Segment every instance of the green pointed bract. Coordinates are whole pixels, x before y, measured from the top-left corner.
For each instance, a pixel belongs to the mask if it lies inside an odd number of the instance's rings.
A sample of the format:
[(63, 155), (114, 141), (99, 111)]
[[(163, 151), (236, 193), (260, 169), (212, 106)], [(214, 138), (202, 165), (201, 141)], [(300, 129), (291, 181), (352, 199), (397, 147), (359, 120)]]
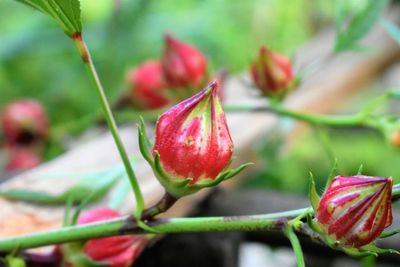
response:
[(392, 249), (385, 249), (377, 247), (375, 244), (371, 244), (367, 246), (364, 246), (363, 249), (364, 250), (378, 254), (396, 254), (400, 255), (400, 252), (398, 250)]
[(150, 150), (151, 152), (151, 144), (146, 132), (146, 130), (144, 122), (143, 117), (140, 117), (140, 121), (138, 125), (138, 136), (139, 146), (141, 153), (147, 162), (152, 166), (154, 165), (153, 157), (152, 156)]
[(192, 178), (189, 177), (183, 180), (179, 180), (171, 181), (163, 169), (160, 163), (160, 158), (158, 153), (156, 153), (154, 159), (153, 170), (156, 176), (168, 193), (177, 198), (197, 192), (203, 188), (216, 186), (223, 181), (231, 178), (237, 175), (247, 167), (254, 163), (247, 163), (240, 166), (234, 169), (230, 169), (223, 172), (214, 180), (205, 180), (199, 181), (194, 184), (191, 184)]
[(319, 205), (320, 199), (320, 197), (317, 192), (315, 183), (314, 178), (312, 173), (310, 173), (309, 192), (309, 199), (312, 207), (315, 213), (315, 211), (317, 211)]
[(254, 163), (251, 162), (243, 164), (238, 167), (237, 168), (228, 170), (228, 174), (224, 177), (224, 180), (227, 180), (237, 175), (241, 172), (246, 168), (251, 165), (254, 165), (252, 164)]
[(314, 221), (312, 216), (309, 212), (307, 215), (307, 223), (310, 228), (311, 229), (315, 232), (321, 235), (325, 234), (324, 233), (323, 230), (319, 224)]
[(400, 229), (393, 229), (395, 230), (384, 231), (380, 236), (380, 238), (387, 238), (397, 234), (400, 233)]
[(357, 172), (357, 175), (362, 175), (363, 169), (363, 164), (360, 164), (360, 166)]
[(327, 177), (325, 185), (325, 190), (327, 189), (329, 185), (332, 180), (336, 175), (338, 170), (338, 161), (336, 157), (334, 160), (334, 163)]

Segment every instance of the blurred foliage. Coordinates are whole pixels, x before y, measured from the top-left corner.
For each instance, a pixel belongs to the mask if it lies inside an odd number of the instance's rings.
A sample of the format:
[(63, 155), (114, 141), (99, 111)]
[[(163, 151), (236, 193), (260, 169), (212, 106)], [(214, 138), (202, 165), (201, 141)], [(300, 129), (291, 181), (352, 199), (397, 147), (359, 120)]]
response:
[[(387, 0), (383, 0), (375, 1), (377, 0), (358, 1), (336, 0), (336, 6), (335, 10), (336, 20), (336, 37), (334, 51), (339, 52), (349, 50), (363, 50), (365, 49), (357, 42), (366, 35), (379, 19), (388, 2)], [(358, 2), (358, 6), (354, 4)]]
[[(128, 69), (149, 59), (158, 58), (161, 53), (164, 33), (169, 32), (181, 39), (196, 46), (207, 55), (213, 71), (225, 66), (233, 72), (246, 71), (261, 44), (265, 44), (274, 50), (293, 56), (298, 48), (324, 27), (332, 26), (335, 15), (335, 1), (313, 0), (251, 0), (247, 1), (211, 0), (162, 0), (81, 0), (83, 31), (110, 100), (115, 100), (126, 86), (124, 80)], [(90, 80), (73, 44), (58, 27), (56, 23), (41, 13), (11, 0), (0, 1), (0, 107), (13, 100), (20, 98), (34, 98), (43, 102), (48, 112), (53, 125), (67, 124), (78, 118), (99, 113), (99, 104)], [(279, 140), (266, 144), (260, 152), (268, 164), (263, 172), (250, 182), (249, 186), (265, 186), (301, 193), (307, 190), (309, 171), (313, 172), (320, 189), (333, 163), (315, 137), (310, 135), (301, 139), (290, 153), (282, 155)], [(362, 162), (366, 174), (389, 175), (399, 177), (400, 171), (393, 168), (400, 155), (383, 144), (381, 138), (374, 133), (356, 132), (334, 132), (333, 147), (343, 173), (354, 174)], [(367, 0), (346, 1), (342, 15), (362, 12), (371, 1)]]
[(266, 143), (259, 151), (263, 161), (266, 163), (265, 168), (252, 179), (247, 182), (245, 186), (270, 188), (302, 194), (307, 194), (309, 181), (309, 172), (313, 173), (319, 193), (322, 193), (327, 177), (332, 169), (334, 160), (332, 155), (337, 159), (338, 167), (337, 174), (346, 175), (355, 175), (362, 164), (364, 175), (379, 176), (392, 176), (395, 183), (400, 181), (400, 167), (398, 163), (400, 160), (400, 151), (395, 149), (384, 141), (381, 135), (376, 132), (368, 130), (333, 130), (329, 132), (331, 145), (329, 146), (331, 150), (327, 153), (326, 146), (321, 141), (320, 137), (315, 133), (310, 133), (301, 137), (289, 151), (285, 153), (280, 151), (282, 143), (278, 137), (273, 138), (270, 142)]
[(385, 19), (382, 19), (382, 24), (391, 37), (395, 40), (400, 44), (400, 27), (396, 25), (390, 21)]
[[(133, 1), (123, 0), (82, 0), (83, 31), (109, 96), (114, 100), (124, 88), (124, 79), (128, 69), (151, 58), (158, 58), (161, 52), (164, 32), (171, 32), (179, 38), (200, 48), (208, 56), (212, 70), (225, 66), (235, 72), (245, 70), (256, 53), (259, 45), (265, 44), (281, 52), (291, 54), (317, 31), (332, 20), (332, 3), (325, 1), (289, 0), (285, 1), (273, 0), (231, 1), (225, 0), (213, 1), (187, 0), (183, 1), (169, 0), (159, 1), (137, 0)], [(41, 100), (48, 110), (53, 124), (67, 123), (85, 114), (98, 112), (99, 106), (91, 82), (72, 43), (58, 28), (57, 24), (46, 16), (13, 0), (0, 1), (0, 107), (13, 99), (30, 97)]]

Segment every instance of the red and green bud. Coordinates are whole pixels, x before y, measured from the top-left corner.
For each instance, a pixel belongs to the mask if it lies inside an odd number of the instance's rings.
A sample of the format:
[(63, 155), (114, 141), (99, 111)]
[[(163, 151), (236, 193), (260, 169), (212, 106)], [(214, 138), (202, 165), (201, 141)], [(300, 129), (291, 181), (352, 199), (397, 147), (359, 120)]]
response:
[[(67, 258), (68, 266), (74, 267), (87, 266), (95, 266), (89, 264), (95, 262), (105, 264), (100, 266), (113, 267), (130, 267), (140, 254), (147, 244), (148, 240), (145, 235), (135, 235), (133, 236), (116, 236), (94, 239), (86, 242), (83, 248), (84, 255), (88, 258), (86, 261), (84, 257), (77, 255), (76, 251)], [(108, 208), (98, 208), (82, 214), (78, 220), (78, 224), (84, 224), (117, 218), (121, 216), (118, 211)]]
[(2, 116), (2, 127), (6, 144), (10, 146), (19, 145), (27, 145), (42, 140), (47, 136), (49, 128), (47, 116), (41, 104), (33, 100), (20, 100), (7, 105)]
[(392, 209), (391, 205), (392, 189), (392, 178), (375, 177), (358, 175), (349, 177), (343, 176), (337, 176), (331, 182), (325, 193), (322, 197), (316, 210), (315, 220), (322, 233), (326, 235), (340, 245), (346, 247), (359, 248), (368, 245), (380, 236), (384, 229), (392, 224)]
[(245, 164), (234, 170), (226, 170), (231, 160), (233, 152), (233, 144), (218, 94), (218, 84), (214, 82), (192, 97), (178, 104), (161, 115), (156, 125), (156, 134), (154, 146), (150, 154), (150, 145), (145, 136), (143, 125), (140, 126), (139, 140), (142, 153), (151, 165), (161, 183), (169, 194), (177, 198), (197, 191), (204, 187), (212, 186), (232, 177), (245, 168)]
[(170, 101), (166, 95), (166, 86), (164, 81), (162, 67), (160, 61), (150, 60), (132, 70), (128, 74), (128, 81), (131, 87), (130, 92), (128, 97), (130, 102), (137, 108), (142, 109), (156, 109), (161, 108), (169, 104)]
[(196, 48), (192, 46), (174, 38), (170, 35), (166, 35), (164, 52), (161, 60), (165, 79), (169, 87), (174, 88), (191, 87), (196, 88), (200, 86), (204, 83), (206, 77), (207, 63), (206, 57)]
[(264, 96), (271, 97), (281, 99), (294, 87), (295, 83), (295, 77), (292, 69), (292, 65), (289, 59), (283, 56), (268, 49), (268, 48), (264, 46), (260, 48), (258, 57), (251, 67), (250, 73), (254, 83), (257, 88), (261, 91)]
[(15, 171), (22, 171), (27, 170), (33, 168), (37, 166), (41, 163), (41, 161), (38, 155), (33, 151), (29, 149), (25, 148), (22, 148), (16, 147), (9, 150), (10, 155), (7, 163), (5, 166), (5, 170), (10, 172)]

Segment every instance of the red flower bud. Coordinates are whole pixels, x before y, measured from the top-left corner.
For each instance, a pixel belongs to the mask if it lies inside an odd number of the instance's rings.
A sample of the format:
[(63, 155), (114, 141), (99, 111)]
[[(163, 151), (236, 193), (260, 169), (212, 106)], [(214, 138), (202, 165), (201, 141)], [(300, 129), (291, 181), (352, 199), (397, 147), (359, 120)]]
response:
[(291, 64), (289, 60), (285, 57), (279, 54), (274, 52), (263, 46), (260, 50), (259, 55), (256, 61), (252, 64), (251, 69), (251, 74), (253, 81), (258, 89), (266, 96), (273, 97), (281, 98), (293, 87), (294, 81), (294, 77)]
[[(117, 236), (95, 239), (87, 241), (84, 247), (84, 253), (91, 259), (97, 262), (105, 262), (109, 263), (108, 267), (127, 267), (132, 265), (146, 245), (147, 243), (147, 238), (143, 235), (136, 235), (134, 236)], [(119, 217), (120, 215), (117, 211), (107, 208), (98, 208), (82, 214), (79, 218), (78, 224), (83, 224), (106, 220)]]
[(169, 99), (165, 95), (166, 86), (163, 79), (162, 67), (160, 61), (147, 61), (145, 63), (130, 71), (128, 75), (128, 80), (131, 86), (131, 91), (130, 98), (136, 107), (143, 109), (155, 109), (163, 107), (169, 104)]
[(30, 144), (36, 141), (42, 140), (48, 133), (48, 120), (45, 112), (41, 104), (32, 100), (19, 100), (8, 105), (5, 109), (2, 118), (2, 124), (5, 140), (8, 145), (25, 144)]
[(30, 169), (37, 166), (41, 163), (41, 161), (37, 155), (32, 151), (24, 148), (13, 148), (10, 152), (10, 156), (5, 168), (6, 171), (21, 171)]
[(322, 197), (316, 212), (316, 220), (319, 224), (323, 232), (335, 240), (339, 241), (341, 245), (358, 248), (367, 245), (376, 239), (382, 232), (387, 227), (392, 224), (392, 210), (391, 206), (392, 184), (392, 178), (387, 178), (364, 176), (352, 176), (350, 177), (338, 176), (333, 179), (325, 193)]
[(168, 35), (165, 36), (165, 47), (162, 59), (162, 63), (164, 74), (166, 81), (170, 87), (196, 87), (201, 86), (204, 81), (207, 67), (207, 61), (204, 55), (199, 50)]
[[(159, 156), (159, 162), (162, 169), (161, 182), (173, 196), (177, 197), (199, 190), (201, 186), (216, 181), (220, 174), (228, 165), (231, 159), (233, 151), (233, 145), (228, 128), (225, 117), (218, 95), (218, 85), (215, 81), (197, 94), (190, 98), (178, 104), (160, 116), (156, 126), (156, 137), (155, 144), (152, 150), (156, 163)], [(187, 186), (185, 189), (174, 191), (174, 181), (183, 186)]]

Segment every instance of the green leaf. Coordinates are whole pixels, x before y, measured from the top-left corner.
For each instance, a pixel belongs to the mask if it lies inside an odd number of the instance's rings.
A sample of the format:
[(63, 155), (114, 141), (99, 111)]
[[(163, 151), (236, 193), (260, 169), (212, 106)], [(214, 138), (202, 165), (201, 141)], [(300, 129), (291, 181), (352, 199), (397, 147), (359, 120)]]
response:
[(348, 15), (344, 6), (348, 1), (338, 0), (336, 9), (336, 41), (335, 43), (334, 52), (342, 52), (348, 50), (359, 50), (364, 48), (357, 43), (357, 42), (368, 33), (373, 26), (379, 18), (382, 12), (386, 6), (388, 1), (386, 0), (369, 0), (365, 8), (359, 12), (352, 14), (351, 13), (352, 17), (347, 24)]
[(82, 31), (80, 4), (79, 0), (15, 0), (17, 1), (30, 6), (40, 11), (53, 17), (57, 22), (63, 29), (68, 36), (72, 37), (73, 35)]
[(28, 202), (39, 203), (43, 203), (51, 205), (55, 205), (63, 203), (60, 198), (60, 197), (45, 193), (41, 192), (35, 192), (26, 190), (12, 189), (0, 192), (0, 196), (8, 199), (17, 200)]
[(73, 204), (73, 198), (72, 196), (68, 198), (66, 203), (65, 205), (63, 221), (63, 227), (65, 227), (69, 225), (70, 212), (72, 208)]
[(101, 173), (92, 174), (83, 178), (75, 185), (59, 195), (55, 195), (43, 192), (15, 189), (0, 191), (0, 196), (10, 199), (42, 204), (53, 205), (61, 205), (67, 203), (68, 199), (72, 199), (73, 203), (80, 203), (86, 199), (88, 195), (92, 195), (90, 201), (93, 202), (101, 198), (111, 189), (113, 185), (122, 175), (125, 171), (120, 167)]
[(390, 21), (386, 19), (382, 19), (381, 22), (385, 29), (393, 39), (395, 39), (400, 45), (400, 27), (399, 27)]

